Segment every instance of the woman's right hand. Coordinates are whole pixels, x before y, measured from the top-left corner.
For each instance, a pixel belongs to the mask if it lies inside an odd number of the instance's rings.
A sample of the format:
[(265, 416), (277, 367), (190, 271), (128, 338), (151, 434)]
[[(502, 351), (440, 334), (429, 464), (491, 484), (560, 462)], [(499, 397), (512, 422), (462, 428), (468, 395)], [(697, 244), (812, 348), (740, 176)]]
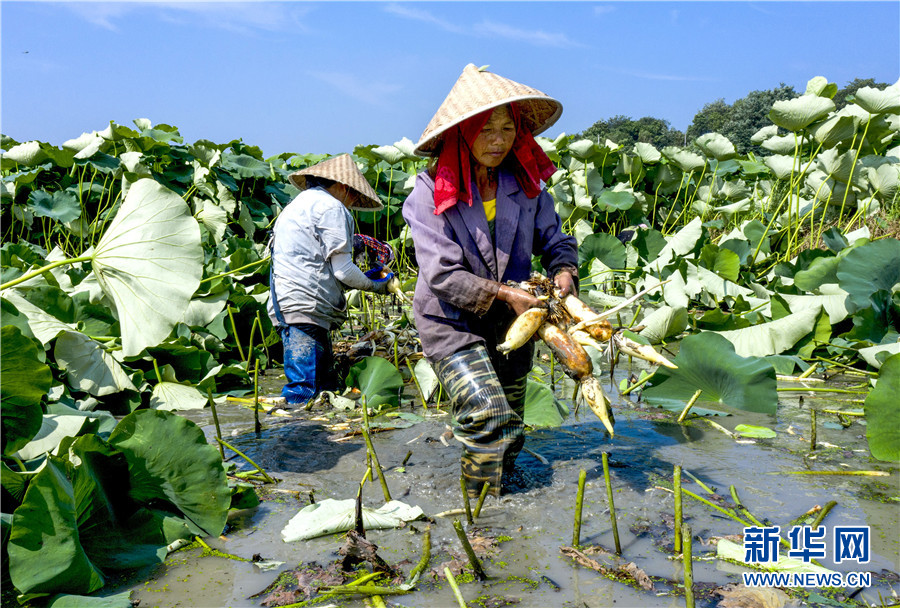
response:
[(496, 297), (510, 306), (517, 316), (532, 308), (546, 308), (547, 304), (530, 293), (525, 290), (501, 284)]

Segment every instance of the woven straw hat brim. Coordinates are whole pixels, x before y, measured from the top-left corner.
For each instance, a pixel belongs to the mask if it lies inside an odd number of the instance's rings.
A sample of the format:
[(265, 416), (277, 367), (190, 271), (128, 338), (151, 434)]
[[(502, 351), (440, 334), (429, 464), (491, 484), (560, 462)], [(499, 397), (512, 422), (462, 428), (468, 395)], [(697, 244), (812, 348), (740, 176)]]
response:
[(523, 125), (536, 135), (544, 131), (555, 123), (562, 113), (562, 104), (558, 101), (538, 90), (486, 71), (480, 70), (473, 64), (468, 64), (455, 84), (424, 131), (413, 152), (420, 156), (433, 156), (439, 145), (441, 136), (449, 129), (474, 116), (488, 110), (514, 102), (518, 105)]
[(384, 208), (377, 193), (365, 178), (349, 154), (343, 154), (290, 174), (289, 181), (300, 190), (305, 190), (307, 186), (306, 176), (315, 176), (344, 184), (353, 190), (358, 196), (358, 204), (349, 205), (349, 209), (364, 211), (376, 211)]

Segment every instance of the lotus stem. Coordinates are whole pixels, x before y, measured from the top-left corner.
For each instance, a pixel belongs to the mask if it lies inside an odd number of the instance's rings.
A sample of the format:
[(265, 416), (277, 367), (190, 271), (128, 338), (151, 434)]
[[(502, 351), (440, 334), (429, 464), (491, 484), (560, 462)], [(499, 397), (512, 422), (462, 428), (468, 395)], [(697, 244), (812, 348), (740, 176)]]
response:
[(608, 452), (602, 452), (602, 462), (610, 515), (611, 525), (614, 537), (615, 549), (617, 555), (621, 555), (621, 548), (617, 525), (613, 493), (609, 472), (608, 457)]
[(687, 608), (694, 608), (693, 583), (692, 558), (692, 533), (689, 525), (683, 524), (683, 553), (685, 599)]
[(839, 416), (856, 417), (865, 417), (865, 414), (862, 412), (857, 412), (837, 410), (827, 409), (823, 409), (822, 412)]
[(685, 407), (679, 416), (677, 420), (678, 424), (683, 423), (685, 418), (689, 411), (702, 393), (702, 389), (698, 389), (687, 403)]
[(406, 466), (406, 465), (412, 454), (412, 450), (409, 450), (401, 463), (401, 466)]
[(236, 561), (248, 562), (249, 560), (236, 555), (224, 552), (223, 551), (211, 548), (208, 544), (203, 541), (201, 537), (195, 535), (195, 539), (204, 549), (204, 555), (208, 555), (230, 559)]
[(211, 389), (207, 386), (207, 395), (210, 405), (215, 428), (216, 430), (216, 437), (219, 443), (219, 449), (223, 462), (225, 459), (223, 444), (221, 431), (218, 419), (215, 401), (212, 394)]
[(890, 476), (890, 473), (885, 471), (869, 470), (854, 470), (842, 471), (791, 471), (769, 472), (769, 475), (785, 474), (792, 475), (825, 475), (848, 476)]
[(811, 526), (812, 529), (816, 529), (823, 520), (826, 515), (837, 505), (837, 501), (829, 501), (822, 509), (812, 523)]
[(624, 396), (643, 385), (647, 382), (652, 378), (654, 374), (652, 373), (642, 379), (637, 381), (636, 383), (630, 386), (623, 391), (620, 392), (620, 395)]
[(230, 320), (234, 337), (241, 361), (247, 361), (243, 351), (239, 338), (237, 331), (236, 326), (233, 315), (232, 307), (226, 304), (227, 313)]
[(455, 519), (453, 523), (454, 528), (472, 567), (475, 575), (479, 580), (483, 581), (487, 579), (487, 577), (468, 539), (460, 521)]
[(471, 526), (474, 522), (470, 502), (466, 485), (466, 481), (464, 475), (461, 475), (460, 478), (461, 494), (462, 493), (464, 508), (465, 508), (467, 523)]
[(200, 284), (212, 281), (217, 279), (226, 277), (254, 266), (260, 265), (269, 261), (270, 257), (266, 257), (261, 259), (247, 264), (232, 270), (219, 274), (211, 276), (201, 280)]
[(578, 485), (575, 508), (574, 523), (572, 546), (577, 548), (580, 544), (580, 534), (582, 519), (583, 500), (586, 478), (586, 471), (582, 468), (579, 474)]
[(259, 369), (258, 360), (256, 358), (254, 368), (254, 396), (253, 400), (254, 410), (254, 424), (255, 432), (258, 436), (261, 432), (261, 424), (259, 418), (259, 394), (258, 373)]
[(415, 373), (412, 365), (411, 365), (408, 357), (405, 357), (405, 361), (408, 368), (411, 376), (423, 405), (423, 409), (427, 412), (427, 403), (426, 398), (422, 390)]
[(454, 595), (460, 608), (467, 608), (466, 604), (455, 579), (452, 574), (449, 568), (445, 567), (444, 569), (444, 573), (447, 580), (450, 585)]
[[(371, 596), (382, 595), (395, 595), (408, 594), (411, 590), (400, 587), (384, 587), (372, 585), (349, 585), (327, 588), (326, 594), (345, 595), (350, 595), (355, 594)], [(323, 595), (315, 598), (318, 602), (320, 598), (324, 599)]]
[(811, 407), (810, 410), (811, 422), (810, 445), (810, 450), (812, 451), (816, 449), (817, 429), (817, 411), (815, 407)]
[(385, 501), (388, 502), (392, 500), (391, 495), (386, 480), (384, 472), (380, 464), (372, 442), (369, 430), (369, 424), (367, 406), (365, 396), (362, 399), (363, 419), (364, 423), (363, 430), (363, 434), (367, 447), (368, 453), (374, 465), (373, 469), (377, 470)]
[(681, 476), (682, 470), (680, 465), (675, 465), (673, 478), (674, 498), (674, 551), (676, 554), (682, 552), (682, 526), (683, 518), (682, 507)]
[(431, 551), (431, 527), (430, 525), (426, 527), (423, 537), (422, 554), (420, 560), (410, 573), (405, 584), (411, 586), (415, 584), (421, 574), (425, 569), (430, 561)]
[(813, 363), (810, 367), (798, 376), (798, 378), (807, 378), (811, 376), (815, 372), (818, 367), (818, 363)]
[(721, 425), (713, 421), (708, 418), (702, 418), (702, 420), (708, 424), (713, 428), (725, 434), (731, 438), (734, 439), (739, 437), (739, 435), (727, 429)]
[(822, 506), (816, 505), (804, 513), (790, 521), (788, 525), (790, 526), (799, 525), (805, 521), (808, 518), (814, 514), (816, 514), (822, 510)]
[(473, 514), (473, 518), (476, 519), (479, 517), (481, 510), (488, 493), (491, 486), (490, 482), (487, 481), (483, 484), (482, 489)]
[(40, 268), (0, 285), (0, 291), (18, 285), (42, 274), (50, 270), (61, 266), (84, 262), (93, 261), (93, 256), (88, 255), (78, 257), (55, 261)]
[(228, 448), (233, 451), (241, 457), (257, 470), (264, 479), (269, 483), (276, 483), (264, 470), (245, 454), (227, 442), (218, 437), (217, 439), (220, 444), (220, 448), (223, 446)]
[(776, 391), (783, 392), (827, 392), (849, 394), (864, 394), (868, 392), (867, 390), (853, 390), (824, 387), (779, 387)]
[(710, 495), (714, 495), (716, 493), (698, 478), (689, 471), (687, 470), (683, 470), (683, 473), (689, 477), (701, 487), (705, 491)]
[(756, 525), (760, 527), (764, 527), (764, 524), (757, 519), (743, 504), (734, 485), (730, 485), (729, 489), (732, 497), (738, 509), (752, 521)]

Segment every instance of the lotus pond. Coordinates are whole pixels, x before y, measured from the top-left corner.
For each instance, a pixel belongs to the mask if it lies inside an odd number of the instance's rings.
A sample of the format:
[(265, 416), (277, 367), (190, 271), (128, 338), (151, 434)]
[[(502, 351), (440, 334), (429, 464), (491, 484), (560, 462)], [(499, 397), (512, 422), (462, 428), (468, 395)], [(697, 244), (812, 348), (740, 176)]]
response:
[[(680, 606), (686, 603), (681, 537), (692, 539), (694, 594), (699, 605), (891, 605), (897, 601), (900, 426), (900, 85), (862, 88), (840, 109), (832, 101), (838, 86), (817, 75), (801, 96), (775, 103), (745, 155), (720, 133), (706, 133), (685, 147), (617, 144), (570, 137), (537, 138), (559, 170), (546, 182), (566, 231), (579, 242), (580, 297), (597, 311), (611, 310), (641, 291), (644, 295), (609, 319), (634, 341), (666, 352), (678, 369), (655, 369), (603, 345), (589, 354), (618, 420), (611, 438), (546, 351), (535, 363), (525, 407), (529, 433), (514, 491), (486, 503), (470, 525), (459, 490), (459, 449), (448, 430), (445, 399), (422, 355), (407, 303), (350, 294), (353, 317), (335, 344), (348, 395), (327, 395), (308, 409), (257, 413), (246, 406), (280, 388), (280, 340), (266, 314), (268, 280), (267, 235), (276, 217), (297, 193), (286, 176), (325, 157), (287, 152), (270, 157), (242, 141), (185, 143), (176, 127), (137, 118), (133, 128), (114, 123), (57, 145), (0, 137), (0, 272), (2, 444), (0, 519), (3, 605), (130, 607), (138, 598), (143, 606), (294, 605), (308, 600), (369, 605)], [(871, 562), (833, 564), (834, 552), (798, 568), (873, 572), (866, 589), (751, 590), (722, 587), (739, 579), (743, 527), (780, 525), (783, 544), (793, 525), (811, 525), (821, 516), (821, 527), (871, 526)], [(358, 146), (351, 155), (385, 205), (383, 211), (355, 214), (358, 230), (391, 243), (397, 254), (395, 269), (409, 296), (417, 279), (414, 246), (399, 210), (424, 162), (406, 137), (391, 145)], [(369, 518), (389, 497), (423, 513), (403, 526), (283, 542), (281, 532), (301, 508), (357, 498)], [(676, 496), (691, 535), (676, 523)]]

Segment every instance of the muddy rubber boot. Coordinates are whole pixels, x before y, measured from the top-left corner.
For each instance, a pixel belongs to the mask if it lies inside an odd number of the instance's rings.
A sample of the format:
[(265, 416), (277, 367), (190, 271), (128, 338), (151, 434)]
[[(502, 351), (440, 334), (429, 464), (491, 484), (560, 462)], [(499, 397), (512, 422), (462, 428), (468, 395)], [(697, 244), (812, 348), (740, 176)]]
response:
[(499, 446), (465, 445), (461, 458), (461, 471), (466, 487), (467, 494), (471, 500), (479, 498), (483, 487), (486, 482), (491, 483), (488, 495), (498, 497), (500, 493), (503, 471), (503, 460), (506, 446)]

